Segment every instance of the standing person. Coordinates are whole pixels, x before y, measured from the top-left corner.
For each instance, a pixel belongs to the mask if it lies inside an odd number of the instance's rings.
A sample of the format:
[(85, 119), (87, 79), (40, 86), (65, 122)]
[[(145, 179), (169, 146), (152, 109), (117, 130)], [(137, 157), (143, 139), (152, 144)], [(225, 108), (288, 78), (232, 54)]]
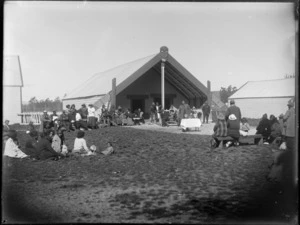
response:
[(89, 105), (88, 112), (88, 124), (90, 128), (95, 129), (96, 127), (96, 120), (95, 111), (96, 111), (94, 106), (92, 105), (94, 104), (89, 104), (88, 107)]
[(156, 103), (156, 107), (155, 105), (156, 109), (155, 107), (156, 111), (156, 122), (159, 122), (161, 125), (161, 114), (160, 116), (161, 111), (161, 107), (157, 101)]
[[(279, 115), (279, 120), (278, 120), (280, 125), (281, 131), (281, 143), (280, 143), (281, 145), (284, 141), (285, 143), (286, 130), (286, 121), (285, 123), (283, 119), (284, 115), (282, 114)], [(286, 143), (283, 144), (285, 145), (286, 145)]]
[(156, 119), (155, 112), (156, 114), (156, 107), (154, 102), (152, 102), (152, 105), (150, 107), (150, 122), (153, 123), (154, 123), (154, 122)]
[(240, 124), (240, 122), (242, 117), (240, 108), (239, 107), (235, 105), (235, 101), (234, 100), (230, 100), (230, 106), (227, 110), (225, 116), (226, 121), (228, 120), (230, 115), (233, 114), (234, 114)]
[(69, 104), (67, 105), (66, 106), (66, 114), (69, 114), (71, 112), (71, 108)]
[(182, 103), (179, 107), (178, 112), (178, 126), (180, 126), (181, 122), (181, 121), (184, 117), (185, 111), (185, 101), (182, 101)]
[(69, 119), (70, 123), (70, 129), (74, 131), (75, 129), (76, 131), (76, 111), (77, 111), (74, 104), (72, 104), (68, 114)]
[(69, 131), (70, 133), (70, 125), (69, 116), (66, 111), (67, 110), (63, 110), (62, 114), (60, 116), (61, 126), (65, 127), (68, 133)]
[(209, 105), (207, 101), (206, 101), (203, 106), (202, 108), (203, 116), (203, 123), (205, 123), (205, 120), (207, 124), (208, 122), (209, 117), (210, 113), (210, 109), (211, 110)]
[(286, 145), (288, 150), (295, 150), (295, 128), (296, 125), (295, 120), (295, 113), (294, 102), (292, 98), (291, 100), (289, 100), (287, 105), (288, 107), (288, 109), (285, 114), (283, 118), (283, 121), (286, 122)]
[(39, 132), (43, 133), (41, 132), (45, 131), (43, 130), (47, 128), (47, 130), (50, 126), (50, 124), (51, 120), (50, 117), (47, 112), (48, 111), (44, 110), (43, 115), (41, 117), (41, 122), (39, 130)]
[[(267, 140), (271, 133), (271, 129), (270, 122), (266, 113), (264, 113), (256, 129), (257, 130), (256, 134), (260, 134), (262, 135), (264, 144), (268, 144)], [(254, 142), (257, 143), (257, 140)]]
[(191, 112), (191, 106), (190, 108), (189, 104), (185, 103), (184, 106), (184, 117), (186, 118), (190, 118)]
[(82, 104), (82, 106), (80, 110), (81, 119), (80, 124), (80, 125), (83, 129), (88, 130), (87, 123), (88, 110), (85, 104)]
[(77, 110), (76, 113), (75, 121), (75, 125), (76, 129), (80, 129), (81, 127), (81, 120), (82, 118), (81, 117), (80, 110)]
[(50, 116), (51, 120), (51, 126), (52, 128), (53, 126), (56, 131), (58, 127), (58, 120), (59, 118), (55, 110), (54, 112), (53, 110), (53, 114)]

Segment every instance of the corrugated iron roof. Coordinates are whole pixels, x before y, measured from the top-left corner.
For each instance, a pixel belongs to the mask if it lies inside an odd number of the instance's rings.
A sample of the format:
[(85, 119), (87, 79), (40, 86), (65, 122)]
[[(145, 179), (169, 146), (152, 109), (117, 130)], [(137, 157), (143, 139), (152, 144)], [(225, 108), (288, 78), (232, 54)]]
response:
[(19, 56), (4, 56), (3, 67), (3, 86), (23, 86), (23, 82), (21, 70), (20, 65)]
[(285, 79), (268, 80), (256, 81), (250, 81), (245, 84), (235, 93), (231, 96), (230, 95), (229, 99), (251, 98), (275, 97), (288, 97), (295, 96), (295, 78), (289, 78)]
[(106, 94), (112, 89), (112, 79), (115, 78), (118, 85), (120, 84), (127, 78), (147, 63), (152, 59), (159, 54), (154, 54), (149, 56), (136, 60), (114, 68), (103, 72), (98, 73), (94, 75), (85, 82), (80, 85), (68, 94), (64, 99), (68, 99), (81, 97), (86, 96), (93, 96), (97, 95)]

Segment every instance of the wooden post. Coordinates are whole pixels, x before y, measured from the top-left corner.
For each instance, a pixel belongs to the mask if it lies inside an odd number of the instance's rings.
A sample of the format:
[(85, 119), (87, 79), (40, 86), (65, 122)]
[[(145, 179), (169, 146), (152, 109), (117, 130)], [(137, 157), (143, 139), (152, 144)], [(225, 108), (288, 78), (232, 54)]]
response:
[(164, 74), (165, 64), (163, 61), (161, 64), (161, 74), (162, 72), (161, 77), (161, 99), (162, 109), (165, 109), (165, 84), (164, 80), (165, 82), (164, 76), (165, 78)]
[(209, 80), (207, 82), (207, 86), (208, 92), (207, 101), (209, 105), (210, 107), (211, 105), (212, 100), (211, 89), (211, 84)]
[(162, 46), (160, 49), (160, 54), (162, 62), (161, 63), (161, 102), (162, 106), (161, 106), (164, 110), (165, 106), (165, 81), (164, 76), (165, 78), (164, 74), (165, 70), (165, 62), (167, 61), (168, 57), (168, 48), (166, 46)]
[(113, 78), (112, 81), (112, 89), (111, 108), (117, 109), (116, 108), (116, 78)]

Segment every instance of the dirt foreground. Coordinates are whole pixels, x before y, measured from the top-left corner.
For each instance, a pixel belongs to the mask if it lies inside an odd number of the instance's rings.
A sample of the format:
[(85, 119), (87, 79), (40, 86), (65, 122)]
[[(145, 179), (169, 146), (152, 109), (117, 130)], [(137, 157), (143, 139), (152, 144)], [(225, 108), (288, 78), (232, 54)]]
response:
[[(95, 144), (100, 151), (106, 147), (108, 141), (112, 141), (117, 154), (109, 156), (70, 157), (56, 161), (34, 161), (27, 159), (4, 159), (3, 164), (2, 201), (3, 205), (2, 218), (2, 223), (137, 223), (230, 223), (241, 224), (245, 222), (260, 222), (272, 224), (279, 222), (288, 223), (297, 221), (296, 207), (294, 203), (281, 186), (269, 182), (264, 178), (269, 172), (268, 165), (271, 164), (273, 155), (270, 146), (260, 146), (252, 145), (210, 150), (209, 141), (213, 124), (203, 124), (201, 131), (193, 131), (183, 134), (178, 127), (158, 128), (153, 125), (146, 125), (141, 126), (104, 128), (86, 132), (86, 139), (89, 146)], [(68, 146), (72, 148), (76, 133), (70, 132), (66, 136)], [(17, 135), (23, 147), (26, 134), (21, 130)]]

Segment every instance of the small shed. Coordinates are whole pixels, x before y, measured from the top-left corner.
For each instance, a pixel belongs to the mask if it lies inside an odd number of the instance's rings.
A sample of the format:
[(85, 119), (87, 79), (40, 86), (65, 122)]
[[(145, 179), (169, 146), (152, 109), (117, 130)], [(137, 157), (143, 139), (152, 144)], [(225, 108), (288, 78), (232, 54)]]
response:
[(22, 93), (23, 81), (19, 56), (4, 56), (3, 69), (3, 120), (9, 119), (10, 124), (18, 123), (22, 122), (18, 114), (22, 112)]
[(229, 101), (231, 100), (235, 100), (235, 104), (241, 109), (242, 117), (253, 118), (261, 118), (264, 113), (268, 113), (268, 116), (272, 114), (278, 117), (281, 113), (285, 113), (287, 109), (287, 104), (288, 100), (295, 97), (295, 78), (288, 78), (284, 79), (269, 80), (255, 81), (250, 81), (246, 83), (241, 87), (233, 95), (229, 97)]

